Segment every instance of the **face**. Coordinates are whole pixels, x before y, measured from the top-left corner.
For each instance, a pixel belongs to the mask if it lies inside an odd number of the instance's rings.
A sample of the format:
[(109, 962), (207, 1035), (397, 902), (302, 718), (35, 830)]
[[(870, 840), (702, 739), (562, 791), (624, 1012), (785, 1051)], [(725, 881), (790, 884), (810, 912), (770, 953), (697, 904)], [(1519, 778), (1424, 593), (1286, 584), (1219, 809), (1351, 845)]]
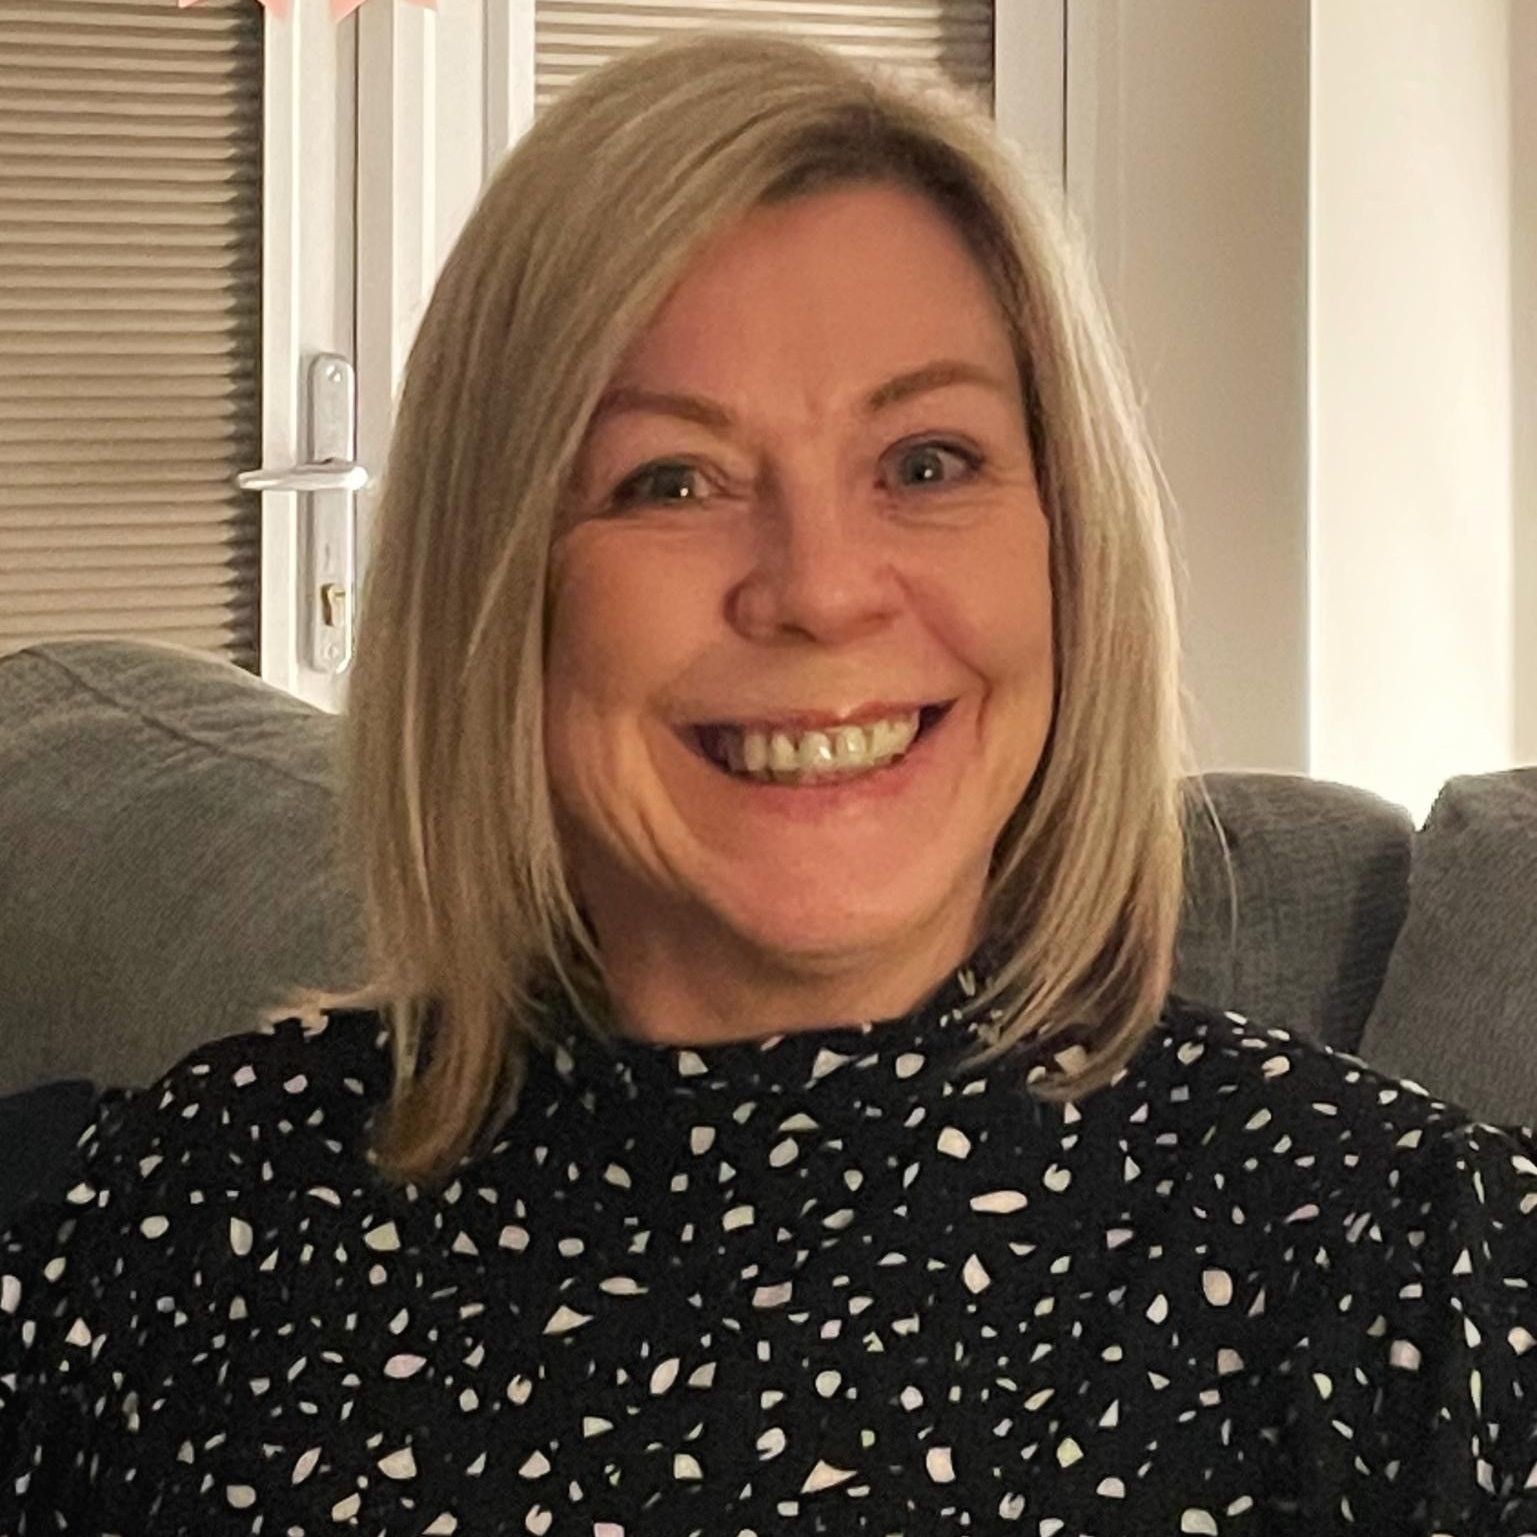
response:
[[(757, 210), (706, 246), (617, 370), (583, 447), (572, 498), (552, 552), (551, 629), (546, 672), (546, 758), (573, 881), (595, 927), (619, 1013), (639, 1033), (704, 1039), (743, 1018), (764, 1029), (894, 1013), (910, 1006), (975, 944), (991, 849), (1036, 769), (1050, 723), (1053, 668), (1048, 529), (1036, 487), (1013, 351), (996, 301), (960, 236), (924, 197), (896, 187), (860, 185)], [(870, 761), (871, 737), (838, 728), (885, 719), (884, 755)], [(752, 775), (739, 769), (767, 749), (772, 767)]]

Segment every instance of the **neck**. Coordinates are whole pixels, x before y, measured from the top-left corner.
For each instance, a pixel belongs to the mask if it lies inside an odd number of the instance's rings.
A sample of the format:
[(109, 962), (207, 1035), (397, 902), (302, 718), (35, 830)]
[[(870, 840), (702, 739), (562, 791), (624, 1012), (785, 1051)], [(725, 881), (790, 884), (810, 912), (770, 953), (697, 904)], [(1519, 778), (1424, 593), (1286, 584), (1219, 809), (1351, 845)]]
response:
[(743, 942), (742, 938), (711, 923), (626, 929), (592, 913), (605, 969), (607, 989), (618, 1028), (627, 1036), (659, 1045), (703, 1046), (903, 1016), (918, 1006), (974, 953), (981, 938), (979, 912), (960, 923), (940, 921), (882, 944), (817, 952), (778, 953)]

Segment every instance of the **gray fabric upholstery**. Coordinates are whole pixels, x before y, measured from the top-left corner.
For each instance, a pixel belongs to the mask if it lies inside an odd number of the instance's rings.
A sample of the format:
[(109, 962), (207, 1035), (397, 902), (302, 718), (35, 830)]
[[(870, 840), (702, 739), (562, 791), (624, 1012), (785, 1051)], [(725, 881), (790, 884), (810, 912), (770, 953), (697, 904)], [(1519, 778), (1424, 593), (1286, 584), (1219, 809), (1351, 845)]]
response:
[(1361, 1043), (1362, 1056), (1392, 1075), (1416, 1079), (1437, 1094), (1496, 1122), (1537, 1124), (1537, 767), (1481, 776), (1453, 778), (1444, 786), (1416, 843), (1410, 883), (1408, 916)]
[(356, 955), (355, 908), (339, 887), (334, 829), (333, 719), (219, 661), (153, 643), (79, 642), (42, 645), (0, 661), (0, 1094), (48, 1079), (83, 1077), (104, 1085), (146, 1080), (204, 1039), (248, 1028), (293, 983), (349, 982)]
[(1355, 1051), (1404, 918), (1414, 827), (1407, 811), (1359, 788), (1287, 775), (1225, 772), (1202, 776), (1228, 844), (1237, 896), (1236, 921), (1216, 830), (1192, 790), (1187, 809), (1187, 888), (1174, 987), (1184, 996), (1241, 1013), (1257, 1022), (1291, 1028), (1339, 1049)]

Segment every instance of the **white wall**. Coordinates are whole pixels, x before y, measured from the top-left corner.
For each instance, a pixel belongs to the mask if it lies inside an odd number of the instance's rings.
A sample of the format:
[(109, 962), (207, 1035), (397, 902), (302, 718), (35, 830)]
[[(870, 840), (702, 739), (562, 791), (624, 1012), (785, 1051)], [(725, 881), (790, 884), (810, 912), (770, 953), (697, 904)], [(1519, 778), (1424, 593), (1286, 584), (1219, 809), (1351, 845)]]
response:
[(1308, 7), (1304, 0), (1071, 0), (1068, 11), (1068, 196), (1089, 227), (1103, 285), (1145, 394), (1154, 436), (1176, 504), (1189, 581), (1183, 623), (1197, 749), (1203, 767), (1261, 767), (1304, 772), (1307, 758), (1306, 340), (1308, 61)]
[(1067, 172), (1070, 199), (1087, 222), (1104, 284), (1147, 398), (1150, 421), (1176, 504), (1189, 579), (1183, 629), (1201, 765), (1299, 771), (1367, 786), (1423, 815), (1444, 779), (1537, 755), (1537, 0), (1404, 0), (1071, 0), (1068, 11)]
[(1313, 9), (1311, 351), (1313, 423), (1311, 773), (1371, 787), (1421, 814), (1449, 775), (1505, 766), (1513, 753), (1513, 532), (1511, 496), (1511, 215), (1507, 0), (1326, 0)]
[(1515, 645), (1514, 752), (1518, 762), (1537, 763), (1537, 4), (1522, 0), (1511, 7), (1512, 210), (1513, 446), (1515, 541)]

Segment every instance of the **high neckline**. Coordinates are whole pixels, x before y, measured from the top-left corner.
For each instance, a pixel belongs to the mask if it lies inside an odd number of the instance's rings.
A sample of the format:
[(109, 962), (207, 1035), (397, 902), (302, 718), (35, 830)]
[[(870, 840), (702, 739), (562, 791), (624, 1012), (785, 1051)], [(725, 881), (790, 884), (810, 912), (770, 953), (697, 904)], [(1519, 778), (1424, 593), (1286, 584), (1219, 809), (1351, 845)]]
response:
[(565, 1084), (596, 1103), (641, 1102), (659, 1111), (668, 1105), (694, 1113), (709, 1106), (768, 1097), (793, 1097), (802, 1103), (856, 1108), (862, 1095), (852, 1092), (851, 1074), (864, 1089), (880, 1083), (882, 1097), (914, 1099), (948, 1081), (963, 1056), (989, 1042), (1001, 1009), (982, 1010), (979, 1000), (997, 957), (985, 941), (907, 1013), (898, 1016), (807, 1028), (712, 1044), (662, 1043), (626, 1035), (601, 1038), (585, 1028), (568, 1005), (555, 1010), (548, 1051), (554, 1071)]

